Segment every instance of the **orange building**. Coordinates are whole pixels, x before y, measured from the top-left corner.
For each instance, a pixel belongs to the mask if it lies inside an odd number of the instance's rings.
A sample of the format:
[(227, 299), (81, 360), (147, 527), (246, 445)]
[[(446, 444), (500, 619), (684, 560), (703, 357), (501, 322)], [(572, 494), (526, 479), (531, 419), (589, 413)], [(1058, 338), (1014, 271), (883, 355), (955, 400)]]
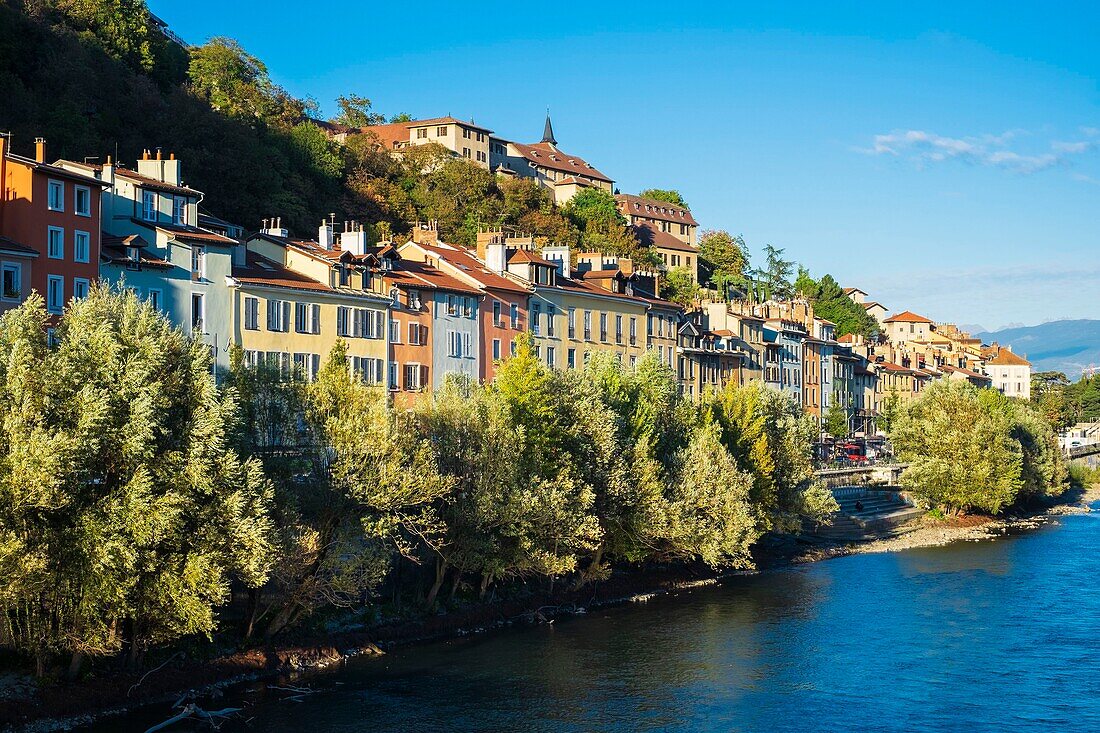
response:
[(70, 298), (85, 296), (92, 283), (98, 280), (101, 236), (101, 194), (105, 184), (99, 180), (46, 163), (46, 145), (42, 138), (37, 139), (34, 159), (13, 154), (10, 149), (10, 137), (0, 135), (0, 283), (0, 312), (15, 307), (34, 290), (43, 296), (50, 314), (60, 314)]

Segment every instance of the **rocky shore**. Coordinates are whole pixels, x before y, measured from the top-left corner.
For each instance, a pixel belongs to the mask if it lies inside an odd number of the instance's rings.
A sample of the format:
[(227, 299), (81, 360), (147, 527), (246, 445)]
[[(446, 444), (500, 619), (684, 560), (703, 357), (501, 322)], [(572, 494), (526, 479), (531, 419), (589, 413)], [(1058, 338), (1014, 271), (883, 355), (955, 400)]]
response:
[[(269, 678), (285, 678), (341, 664), (356, 656), (378, 654), (407, 645), (519, 625), (546, 623), (557, 617), (581, 614), (593, 609), (649, 600), (657, 596), (682, 593), (716, 584), (747, 572), (716, 574), (697, 566), (667, 566), (615, 574), (611, 579), (581, 592), (566, 590), (551, 594), (532, 593), (518, 598), (477, 605), (446, 614), (326, 634), (323, 638), (288, 640), (278, 646), (230, 653), (211, 660), (178, 661), (145, 676), (123, 674), (84, 680), (75, 684), (38, 686), (32, 678), (15, 674), (0, 675), (0, 730), (40, 733), (67, 730), (146, 705), (167, 704), (189, 690), (194, 698), (221, 694), (225, 688)], [(1053, 522), (1061, 515), (1090, 512), (1089, 503), (1100, 500), (1099, 485), (1038, 510), (1000, 518), (966, 516), (944, 519), (920, 518), (886, 536), (845, 544), (812, 547), (786, 536), (761, 543), (756, 557), (757, 573), (857, 553), (895, 552), (967, 541), (983, 541), (1031, 530)]]

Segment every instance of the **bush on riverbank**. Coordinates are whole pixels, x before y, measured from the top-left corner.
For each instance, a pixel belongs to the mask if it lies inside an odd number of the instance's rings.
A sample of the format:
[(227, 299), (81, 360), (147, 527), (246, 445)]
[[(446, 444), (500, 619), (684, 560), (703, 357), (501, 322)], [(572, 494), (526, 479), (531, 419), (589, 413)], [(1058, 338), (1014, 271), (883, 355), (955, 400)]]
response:
[(1017, 502), (1060, 492), (1065, 484), (1066, 470), (1053, 428), (1030, 404), (1010, 399), (993, 389), (978, 389), (967, 383), (942, 380), (931, 384), (920, 397), (902, 410), (889, 435), (898, 458), (910, 464), (900, 479), (916, 498), (950, 513), (975, 510), (996, 514)]
[(592, 355), (582, 371), (554, 371), (537, 358), (525, 337), (489, 386), (455, 378), (411, 411), (393, 410), (385, 391), (352, 378), (343, 344), (336, 345), (314, 383), (279, 374), (273, 366), (246, 367), (236, 352), (226, 384), (219, 391), (210, 373), (209, 353), (129, 291), (94, 288), (89, 297), (73, 302), (55, 325), (56, 345), (47, 343), (47, 314), (38, 296), (0, 317), (0, 573), (0, 644), (33, 659), (40, 675), (65, 654), (75, 675), (88, 657), (128, 657), (136, 668), (147, 651), (231, 627), (245, 638), (274, 637), (326, 608), (370, 608), (382, 596), (431, 608), (449, 580), (449, 598), (466, 587), (483, 596), (490, 588), (569, 581), (577, 588), (608, 575), (613, 564), (699, 560), (715, 567), (747, 567), (752, 546), (764, 531), (796, 528), (803, 517), (819, 521), (836, 508), (829, 494), (814, 481), (811, 463), (812, 428), (791, 399), (760, 386), (726, 388), (699, 405), (682, 398), (673, 371), (651, 352), (629, 368), (610, 355)]

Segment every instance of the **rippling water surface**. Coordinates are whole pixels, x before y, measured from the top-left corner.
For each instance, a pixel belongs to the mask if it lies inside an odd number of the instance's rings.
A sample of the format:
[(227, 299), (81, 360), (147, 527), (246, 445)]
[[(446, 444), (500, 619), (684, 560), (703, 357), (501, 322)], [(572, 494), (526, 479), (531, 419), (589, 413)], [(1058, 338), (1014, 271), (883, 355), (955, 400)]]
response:
[[(888, 554), (853, 556), (732, 582), (723, 586), (538, 627), (396, 651), (386, 657), (358, 660), (339, 671), (315, 676), (305, 682), (320, 691), (298, 703), (278, 700), (284, 693), (250, 696), (249, 721), (226, 724), (222, 731), (396, 732), (415, 731), (956, 731), (1100, 731), (1100, 515), (1067, 516), (1060, 525), (1010, 539)], [(97, 730), (138, 730), (167, 716), (161, 711), (151, 711), (100, 726)]]

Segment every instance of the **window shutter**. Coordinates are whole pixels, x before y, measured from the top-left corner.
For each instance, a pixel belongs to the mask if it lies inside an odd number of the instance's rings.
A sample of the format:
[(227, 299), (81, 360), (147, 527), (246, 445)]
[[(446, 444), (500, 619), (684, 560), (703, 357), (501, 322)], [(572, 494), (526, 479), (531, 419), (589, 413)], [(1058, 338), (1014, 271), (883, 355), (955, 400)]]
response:
[(310, 306), (311, 316), (311, 327), (310, 332), (314, 334), (320, 334), (320, 308), (319, 304), (313, 304)]
[(420, 365), (420, 386), (425, 389), (428, 385), (429, 367), (426, 365)]
[(282, 328), (283, 331), (289, 331), (290, 313), (290, 301), (283, 301), (282, 304), (283, 317)]
[(267, 327), (269, 331), (274, 331), (275, 329), (276, 309), (277, 303), (269, 300), (267, 303)]

